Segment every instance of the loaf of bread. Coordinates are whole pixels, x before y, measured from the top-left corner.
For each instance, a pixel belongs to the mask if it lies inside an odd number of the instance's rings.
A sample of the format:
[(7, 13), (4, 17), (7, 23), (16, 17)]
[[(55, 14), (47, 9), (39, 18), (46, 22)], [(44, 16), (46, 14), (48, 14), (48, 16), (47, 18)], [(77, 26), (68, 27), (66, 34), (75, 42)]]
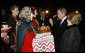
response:
[(42, 33), (51, 32), (51, 30), (49, 26), (42, 26), (38, 28), (37, 33)]

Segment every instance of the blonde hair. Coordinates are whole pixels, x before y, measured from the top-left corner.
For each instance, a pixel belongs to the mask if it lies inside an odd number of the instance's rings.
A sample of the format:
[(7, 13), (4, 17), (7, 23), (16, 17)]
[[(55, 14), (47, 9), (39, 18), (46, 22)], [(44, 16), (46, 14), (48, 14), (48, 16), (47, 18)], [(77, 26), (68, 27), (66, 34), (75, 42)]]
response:
[(82, 19), (82, 17), (80, 13), (76, 13), (72, 12), (73, 13), (69, 13), (68, 16), (68, 20), (71, 21), (72, 24), (74, 24), (78, 25)]
[[(28, 21), (29, 16), (31, 16), (31, 8), (27, 6), (25, 6), (20, 12), (19, 16), (21, 19), (24, 18)], [(27, 14), (26, 15), (26, 13), (27, 13)]]

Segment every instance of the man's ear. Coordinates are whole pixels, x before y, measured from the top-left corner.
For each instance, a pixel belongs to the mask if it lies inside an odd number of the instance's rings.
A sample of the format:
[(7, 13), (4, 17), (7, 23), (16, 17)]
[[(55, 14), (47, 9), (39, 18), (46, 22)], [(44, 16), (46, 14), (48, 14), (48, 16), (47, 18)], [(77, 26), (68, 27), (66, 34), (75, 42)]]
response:
[(64, 14), (65, 16), (65, 13), (61, 13)]
[(64, 15), (66, 14), (64, 13), (63, 13)]

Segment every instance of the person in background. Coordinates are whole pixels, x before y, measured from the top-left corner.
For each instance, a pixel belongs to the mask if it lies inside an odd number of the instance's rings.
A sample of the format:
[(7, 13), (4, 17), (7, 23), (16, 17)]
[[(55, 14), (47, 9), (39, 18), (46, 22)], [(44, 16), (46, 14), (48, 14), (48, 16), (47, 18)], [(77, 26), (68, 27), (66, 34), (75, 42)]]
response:
[(49, 19), (50, 18), (46, 17), (45, 11), (44, 10), (40, 10), (40, 15), (41, 16), (37, 17), (37, 21), (39, 22), (39, 27), (44, 26), (49, 26), (50, 24), (49, 23)]
[[(1, 11), (1, 52), (10, 52), (14, 50), (10, 47), (9, 42), (9, 33), (8, 35), (9, 31), (10, 30), (6, 30), (8, 25), (9, 26), (10, 26), (7, 22), (8, 16), (7, 12), (5, 8), (2, 8)], [(8, 26), (8, 28), (9, 28), (9, 27)], [(6, 28), (6, 29), (5, 30), (5, 28)], [(3, 29), (4, 29), (4, 30), (3, 31)]]
[(37, 30), (39, 26), (39, 24), (37, 20), (38, 13), (37, 9), (33, 6), (31, 6), (32, 14), (33, 12), (34, 16), (32, 22), (31, 22), (35, 29), (37, 32)]
[(11, 14), (9, 14), (9, 17), (7, 21), (8, 25), (10, 25), (12, 28), (8, 34), (9, 34), (9, 40), (10, 46), (15, 52), (16, 50), (16, 24), (18, 20), (17, 18), (18, 18), (19, 11), (19, 7), (16, 5), (12, 5), (10, 8)]
[(1, 9), (1, 24), (7, 23), (7, 18), (6, 9), (2, 8), (4, 9)]
[(79, 22), (80, 24), (81, 18), (81, 14), (79, 13), (75, 13), (73, 12), (69, 14), (67, 20), (67, 24), (68, 28), (66, 30), (63, 34), (61, 40), (61, 45), (60, 43), (61, 47), (60, 45), (60, 51), (63, 52), (79, 52), (79, 50), (81, 38), (78, 26)]
[(51, 26), (52, 27), (54, 23), (53, 24), (53, 19), (51, 18), (50, 17), (49, 22)]
[(55, 35), (56, 31), (55, 29), (57, 29), (60, 19), (56, 16), (58, 15), (55, 15), (49, 19), (50, 26), (52, 34), (55, 36), (57, 35)]

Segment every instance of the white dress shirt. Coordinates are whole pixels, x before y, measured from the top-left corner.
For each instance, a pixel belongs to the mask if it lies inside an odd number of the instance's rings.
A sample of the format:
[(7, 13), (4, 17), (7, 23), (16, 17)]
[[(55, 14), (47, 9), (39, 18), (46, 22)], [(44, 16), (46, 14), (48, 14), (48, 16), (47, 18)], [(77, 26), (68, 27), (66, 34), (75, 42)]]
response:
[(66, 15), (62, 20), (61, 25), (67, 17)]

